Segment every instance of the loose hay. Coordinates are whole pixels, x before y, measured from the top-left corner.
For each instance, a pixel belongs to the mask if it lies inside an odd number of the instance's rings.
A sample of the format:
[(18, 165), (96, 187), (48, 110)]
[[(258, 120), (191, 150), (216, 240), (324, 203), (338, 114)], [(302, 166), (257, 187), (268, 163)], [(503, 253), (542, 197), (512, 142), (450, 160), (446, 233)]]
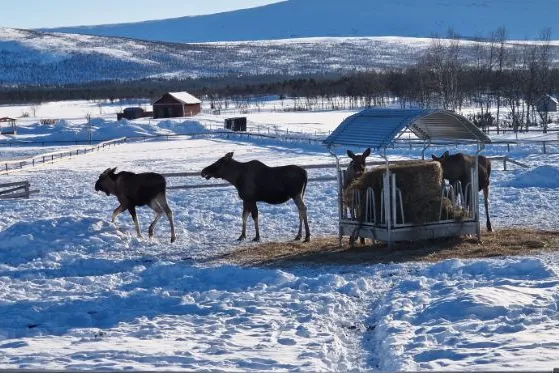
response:
[(478, 242), (477, 238), (461, 237), (444, 238), (414, 242), (403, 242), (395, 243), (390, 249), (385, 243), (351, 248), (346, 246), (339, 248), (337, 237), (328, 237), (316, 238), (310, 243), (287, 242), (283, 243), (265, 243), (243, 248), (228, 254), (212, 259), (211, 262), (224, 262), (252, 266), (266, 266), (281, 267), (302, 265), (307, 266), (342, 265), (368, 265), (382, 263), (393, 263), (418, 261), (425, 262), (436, 262), (453, 258), (466, 259), (523, 255), (531, 255), (539, 253), (559, 251), (559, 231), (546, 231), (530, 229), (507, 228), (493, 232), (483, 232), (482, 241)]

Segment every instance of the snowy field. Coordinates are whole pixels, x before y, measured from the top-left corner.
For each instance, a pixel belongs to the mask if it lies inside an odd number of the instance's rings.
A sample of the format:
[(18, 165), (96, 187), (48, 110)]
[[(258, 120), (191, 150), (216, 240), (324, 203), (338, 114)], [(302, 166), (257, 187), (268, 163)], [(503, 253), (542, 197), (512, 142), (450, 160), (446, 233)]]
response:
[[(168, 220), (161, 219), (154, 239), (137, 239), (130, 216), (124, 212), (114, 225), (109, 220), (117, 199), (93, 191), (98, 175), (109, 166), (131, 171), (183, 172), (199, 171), (231, 150), (238, 161), (258, 159), (270, 165), (330, 163), (334, 159), (320, 144), (304, 142), (209, 135), (134, 142), (0, 177), (0, 183), (25, 180), (41, 191), (27, 200), (0, 200), (0, 368), (123, 370), (325, 371), (466, 370), (549, 370), (559, 366), (559, 255), (553, 254), (473, 260), (448, 260), (435, 264), (423, 263), (283, 268), (247, 268), (210, 262), (219, 255), (243, 247), (258, 246), (250, 242), (238, 243), (242, 205), (233, 188), (169, 190), (168, 199), (174, 213), (178, 240), (171, 245)], [(523, 145), (507, 151), (504, 146), (488, 146), (486, 155), (506, 155), (531, 167), (502, 171), (502, 164), (495, 164), (492, 175), (491, 218), (495, 229), (514, 226), (559, 229), (559, 152), (555, 148), (543, 156), (540, 145)], [(90, 130), (100, 138), (150, 134), (201, 133), (224, 119), (206, 114), (193, 118), (161, 121), (146, 120), (115, 123), (108, 109), (86, 130), (82, 116), (86, 103), (52, 103), (38, 108), (40, 116), (65, 119), (52, 127), (37, 124), (37, 118), (24, 118), (20, 129), (21, 137), (40, 141), (81, 139)], [(311, 182), (306, 192), (312, 238), (337, 234), (336, 182)], [(329, 131), (353, 111), (308, 113), (248, 113), (251, 124)], [(295, 236), (298, 221), (295, 205), (291, 203), (277, 206), (259, 205), (262, 242), (287, 242)], [(0, 160), (22, 158), (52, 149), (11, 146), (0, 145)], [(150, 209), (140, 207), (138, 215), (144, 236), (154, 215)], [(398, 149), (390, 151), (391, 158), (418, 158), (420, 150)], [(169, 185), (207, 183), (202, 177), (168, 178)], [(334, 174), (334, 169), (310, 169), (310, 178)], [(0, 106), (0, 116), (17, 116), (19, 108)], [(253, 225), (249, 220), (247, 236), (253, 238)], [(445, 148), (434, 148), (433, 153), (441, 154)]]

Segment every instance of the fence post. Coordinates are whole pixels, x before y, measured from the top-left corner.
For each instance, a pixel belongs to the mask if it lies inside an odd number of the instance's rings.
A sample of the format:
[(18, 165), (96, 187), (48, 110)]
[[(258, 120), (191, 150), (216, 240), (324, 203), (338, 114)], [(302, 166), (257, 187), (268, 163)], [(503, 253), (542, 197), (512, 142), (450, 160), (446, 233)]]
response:
[(29, 181), (25, 181), (24, 187), (25, 193), (26, 198), (30, 198), (30, 185)]
[(546, 154), (546, 142), (544, 141), (542, 142), (543, 146), (543, 153)]

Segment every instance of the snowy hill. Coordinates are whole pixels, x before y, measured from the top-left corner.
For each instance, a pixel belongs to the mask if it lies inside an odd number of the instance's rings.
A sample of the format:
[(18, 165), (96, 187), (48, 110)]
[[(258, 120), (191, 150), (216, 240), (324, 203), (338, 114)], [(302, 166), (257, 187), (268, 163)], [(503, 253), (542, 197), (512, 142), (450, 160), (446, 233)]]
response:
[[(344, 73), (377, 69), (405, 67), (415, 63), (432, 42), (429, 38), (377, 37), (312, 38), (243, 42), (197, 43), (188, 44), (143, 41), (124, 38), (90, 36), (86, 35), (43, 32), (5, 28), (0, 28), (0, 85), (81, 83), (89, 81), (110, 80), (131, 80), (149, 78), (174, 78), (220, 76), (231, 74), (287, 74), (291, 75), (319, 73)], [(472, 41), (462, 41), (461, 53), (464, 59), (470, 58), (477, 43)], [(552, 41), (555, 60), (559, 62), (559, 41)]]
[(375, 0), (289, 0), (270, 5), (216, 14), (121, 24), (56, 28), (49, 31), (55, 31), (173, 42), (198, 42), (278, 39), (308, 37), (343, 36), (396, 36), (429, 37), (434, 34), (445, 35), (449, 27), (465, 37), (486, 36), (500, 26), (506, 27), (509, 37), (515, 39), (536, 39), (543, 28), (556, 26), (559, 3), (555, 0), (520, 1), (516, 0), (428, 0), (424, 1), (408, 0), (381, 1)]

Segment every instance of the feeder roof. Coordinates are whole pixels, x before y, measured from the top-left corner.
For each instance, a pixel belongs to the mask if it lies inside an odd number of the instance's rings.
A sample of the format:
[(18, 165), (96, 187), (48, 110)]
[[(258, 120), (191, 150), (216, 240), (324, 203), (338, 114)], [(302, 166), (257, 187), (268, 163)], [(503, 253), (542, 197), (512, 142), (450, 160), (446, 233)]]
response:
[(487, 143), (491, 142), (490, 138), (469, 120), (464, 117), (449, 110), (431, 109), (366, 109), (347, 118), (323, 141), (328, 147), (337, 145), (378, 148), (384, 148), (392, 144), (402, 132), (408, 129), (420, 139), (428, 141), (477, 142)]

